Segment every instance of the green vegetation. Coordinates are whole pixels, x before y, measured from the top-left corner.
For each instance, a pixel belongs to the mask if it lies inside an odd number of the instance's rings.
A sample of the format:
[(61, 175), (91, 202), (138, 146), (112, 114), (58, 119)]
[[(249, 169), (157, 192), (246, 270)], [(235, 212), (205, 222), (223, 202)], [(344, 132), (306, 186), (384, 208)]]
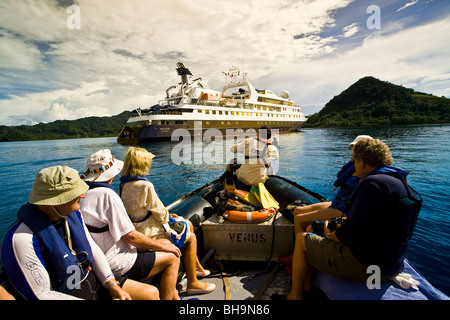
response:
[(118, 115), (110, 117), (89, 117), (76, 120), (58, 120), (49, 124), (42, 123), (31, 126), (24, 125), (16, 126), (0, 126), (0, 142), (15, 141), (46, 140), (61, 139), (84, 138), (118, 136), (130, 115), (130, 111), (125, 111)]
[(419, 92), (370, 77), (364, 77), (352, 85), (340, 94), (329, 101), (321, 111), (310, 116), (304, 127), (352, 127), (367, 126), (390, 125), (429, 124), (446, 123), (450, 123), (450, 99), (443, 97), (438, 97), (428, 94)]
[[(431, 124), (450, 123), (450, 99), (419, 92), (370, 77), (364, 77), (328, 102), (321, 111), (310, 116), (304, 127), (350, 127), (390, 125)], [(24, 125), (18, 126), (0, 126), (0, 142), (15, 141), (42, 140), (118, 136), (132, 112), (126, 111), (118, 115), (110, 117), (91, 117), (75, 120), (60, 120), (46, 124), (42, 123), (31, 126)]]

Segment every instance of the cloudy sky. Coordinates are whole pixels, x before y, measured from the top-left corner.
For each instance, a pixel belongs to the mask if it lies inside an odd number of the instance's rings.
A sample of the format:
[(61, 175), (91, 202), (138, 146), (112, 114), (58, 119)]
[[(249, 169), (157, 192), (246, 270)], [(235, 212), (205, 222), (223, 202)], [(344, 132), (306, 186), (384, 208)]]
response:
[(245, 71), (256, 88), (268, 88), (279, 94), (283, 90), (288, 90), (293, 100), (302, 107), (306, 114), (317, 112), (332, 98), (362, 77), (369, 75), (387, 81), (439, 96), (450, 97), (450, 0), (170, 0), (0, 0), (0, 125), (30, 124), (43, 121), (50, 122), (59, 119), (75, 119), (92, 115), (107, 116), (140, 107), (145, 108), (157, 103), (169, 86), (179, 81), (175, 69), (177, 61), (182, 61), (194, 75), (202, 77), (204, 85), (220, 90), (226, 81), (222, 73), (234, 65)]

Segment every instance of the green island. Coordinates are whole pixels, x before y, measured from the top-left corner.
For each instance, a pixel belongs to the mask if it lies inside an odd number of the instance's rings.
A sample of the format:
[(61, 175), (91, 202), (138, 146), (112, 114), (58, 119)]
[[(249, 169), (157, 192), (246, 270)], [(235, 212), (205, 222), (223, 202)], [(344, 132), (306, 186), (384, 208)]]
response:
[(332, 98), (319, 112), (309, 116), (307, 121), (304, 127), (314, 128), (339, 127), (351, 127), (397, 125), (434, 124), (450, 123), (450, 99), (443, 97), (437, 97), (430, 94), (420, 92), (371, 77), (364, 77), (353, 84), (347, 89), (340, 94)]
[[(435, 124), (450, 123), (450, 99), (416, 91), (368, 76), (360, 79), (338, 95), (332, 98), (319, 112), (309, 116), (304, 128), (352, 127), (394, 125)], [(117, 115), (108, 117), (89, 117), (76, 120), (59, 120), (49, 123), (41, 123), (34, 125), (0, 126), (0, 142), (85, 138), (106, 137), (118, 136), (130, 115), (132, 111), (125, 111)]]
[(108, 117), (90, 117), (74, 120), (59, 120), (49, 123), (41, 123), (34, 125), (4, 126), (0, 126), (0, 142), (19, 141), (47, 140), (62, 139), (88, 138), (117, 136), (120, 132), (127, 121), (131, 113), (130, 111), (125, 111), (117, 115)]

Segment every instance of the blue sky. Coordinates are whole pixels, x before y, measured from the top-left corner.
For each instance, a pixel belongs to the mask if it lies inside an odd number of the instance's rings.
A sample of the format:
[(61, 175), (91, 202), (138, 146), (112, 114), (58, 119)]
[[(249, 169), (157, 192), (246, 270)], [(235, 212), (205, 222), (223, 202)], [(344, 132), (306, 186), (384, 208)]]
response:
[[(96, 116), (114, 115), (138, 107), (148, 108), (162, 98), (167, 87), (179, 81), (175, 71), (176, 62), (181, 61), (196, 75), (202, 77), (204, 85), (220, 91), (225, 81), (222, 73), (234, 65), (244, 70), (257, 88), (268, 88), (277, 93), (287, 89), (295, 103), (300, 105), (306, 114), (317, 112), (332, 98), (362, 77), (369, 75), (387, 81), (439, 96), (450, 96), (450, 0), (217, 0), (132, 0), (128, 1), (110, 0), (40, 0), (1, 0), (0, 6), (0, 125), (15, 125)], [(71, 29), (66, 25), (73, 12), (66, 9), (74, 3), (79, 7), (80, 28)], [(368, 10), (372, 5), (379, 9), (378, 14)], [(379, 22), (380, 28), (373, 28), (375, 22)]]

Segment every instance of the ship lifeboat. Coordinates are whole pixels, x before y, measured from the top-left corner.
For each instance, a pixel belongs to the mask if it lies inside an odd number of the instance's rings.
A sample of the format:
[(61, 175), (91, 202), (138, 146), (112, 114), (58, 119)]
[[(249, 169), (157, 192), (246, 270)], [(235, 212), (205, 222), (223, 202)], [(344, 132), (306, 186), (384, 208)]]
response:
[(222, 104), (226, 107), (235, 107), (237, 106), (237, 102), (235, 98), (222, 98), (220, 102)]
[(277, 212), (277, 208), (269, 208), (265, 209), (262, 209), (258, 211), (248, 212), (233, 210), (226, 210), (223, 214), (224, 217), (231, 221), (241, 223), (250, 223), (261, 222), (266, 220), (270, 218)]
[(206, 105), (211, 104), (215, 105), (219, 104), (219, 99), (220, 101), (219, 94), (217, 93), (208, 93), (202, 92), (201, 96), (200, 97), (200, 103)]

